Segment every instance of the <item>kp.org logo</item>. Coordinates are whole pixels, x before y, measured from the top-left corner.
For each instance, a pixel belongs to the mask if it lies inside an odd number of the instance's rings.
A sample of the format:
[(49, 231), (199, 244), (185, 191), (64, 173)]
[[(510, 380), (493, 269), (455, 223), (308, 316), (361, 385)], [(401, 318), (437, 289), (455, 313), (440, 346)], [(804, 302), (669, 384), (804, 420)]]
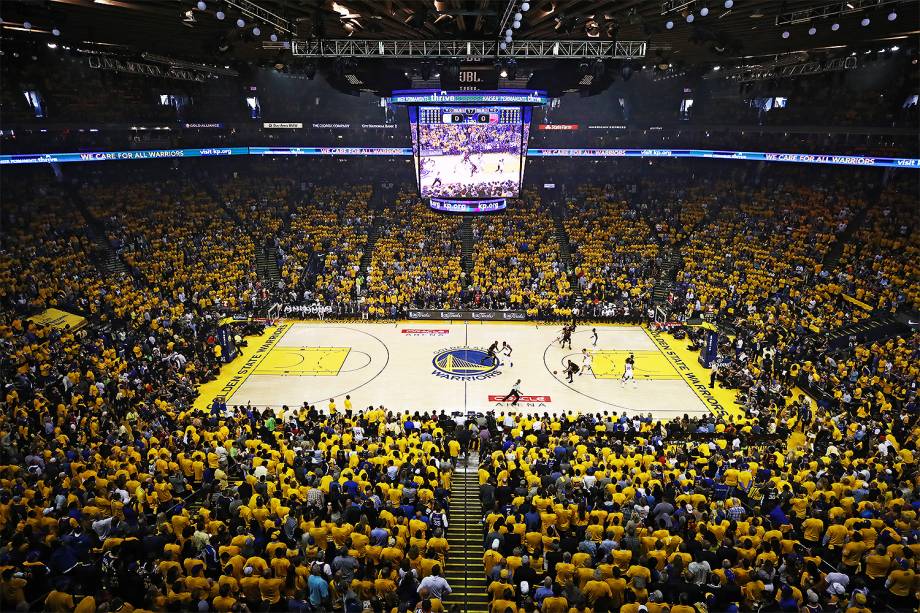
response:
[(434, 368), (433, 375), (444, 379), (458, 381), (465, 381), (484, 380), (501, 375), (499, 368), (501, 364), (497, 359), (489, 357), (486, 351), (480, 348), (462, 347), (455, 347), (438, 351), (432, 361)]

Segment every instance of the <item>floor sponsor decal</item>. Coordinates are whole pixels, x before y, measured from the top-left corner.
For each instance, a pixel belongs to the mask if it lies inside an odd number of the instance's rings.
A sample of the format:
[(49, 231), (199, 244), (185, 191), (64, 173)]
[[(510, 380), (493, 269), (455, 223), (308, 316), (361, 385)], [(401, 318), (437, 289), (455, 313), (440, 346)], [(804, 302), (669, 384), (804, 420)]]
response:
[[(543, 396), (539, 395), (522, 395), (520, 398), (519, 403), (547, 403), (551, 402), (551, 397), (548, 395)], [(504, 402), (506, 395), (499, 394), (501, 395), (488, 395), (488, 402)]]

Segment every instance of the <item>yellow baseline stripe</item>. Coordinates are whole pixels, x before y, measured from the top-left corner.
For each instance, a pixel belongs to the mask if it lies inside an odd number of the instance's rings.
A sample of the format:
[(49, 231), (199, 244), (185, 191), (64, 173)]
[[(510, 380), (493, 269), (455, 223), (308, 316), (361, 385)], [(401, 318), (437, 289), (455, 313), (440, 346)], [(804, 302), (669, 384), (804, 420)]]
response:
[(696, 363), (692, 363), (692, 352), (684, 357), (677, 349), (672, 347), (663, 334), (656, 330), (650, 330), (643, 325), (642, 329), (650, 339), (659, 349), (678, 374), (711, 412), (717, 416), (740, 415), (740, 410), (736, 402), (734, 402), (737, 392), (730, 390), (719, 390), (718, 394), (708, 388), (708, 376), (708, 372)]
[(284, 322), (273, 328), (267, 329), (265, 334), (260, 337), (249, 339), (249, 345), (240, 356), (222, 367), (220, 376), (214, 381), (204, 385), (199, 388), (200, 395), (195, 405), (200, 408), (207, 408), (215, 397), (222, 395), (227, 402), (232, 397), (278, 343), (291, 328), (291, 324)]

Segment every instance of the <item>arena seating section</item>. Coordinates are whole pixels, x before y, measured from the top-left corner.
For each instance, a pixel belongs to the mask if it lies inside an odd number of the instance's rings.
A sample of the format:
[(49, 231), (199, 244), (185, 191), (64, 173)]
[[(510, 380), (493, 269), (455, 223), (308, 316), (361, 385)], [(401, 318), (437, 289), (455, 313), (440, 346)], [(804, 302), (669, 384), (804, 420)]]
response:
[[(828, 337), (881, 314), (920, 307), (916, 177), (857, 175), (779, 168), (742, 183), (667, 178), (679, 165), (644, 185), (584, 185), (564, 199), (529, 190), (502, 215), (470, 220), (431, 212), (407, 186), (379, 194), (374, 186), (311, 186), (305, 178), (287, 175), (191, 180), (95, 170), (70, 186), (36, 174), (27, 191), (4, 188), (0, 261), (0, 366), (5, 384), (0, 427), (0, 609), (57, 611), (300, 610), (388, 611), (421, 610), (689, 613), (693, 611), (907, 611), (917, 607), (920, 531), (916, 454), (920, 334), (867, 342), (850, 339), (828, 350)], [(645, 322), (667, 261), (676, 262), (667, 306), (681, 322), (703, 313), (735, 333), (716, 384), (737, 389), (746, 415), (661, 420), (612, 414), (418, 415), (409, 407), (291, 407), (287, 422), (251, 406), (192, 409), (197, 385), (214, 378), (225, 358), (216, 339), (220, 318), (240, 313), (262, 316), (272, 302), (350, 304), (355, 317), (398, 318), (405, 308), (511, 307), (551, 320), (597, 304), (614, 319)], [(456, 519), (458, 476), (470, 457), (477, 462), (483, 530), (464, 545), (483, 559), (472, 572), (484, 587), (479, 596), (450, 594), (443, 584), (453, 554), (444, 529)], [(54, 305), (86, 316), (91, 325), (76, 331), (40, 327), (25, 318)], [(263, 249), (280, 274), (271, 280), (256, 273), (256, 261)], [(251, 322), (233, 328), (238, 345), (262, 326)], [(819, 404), (792, 390), (797, 383), (819, 392)], [(112, 270), (102, 258), (109, 249), (123, 266)]]

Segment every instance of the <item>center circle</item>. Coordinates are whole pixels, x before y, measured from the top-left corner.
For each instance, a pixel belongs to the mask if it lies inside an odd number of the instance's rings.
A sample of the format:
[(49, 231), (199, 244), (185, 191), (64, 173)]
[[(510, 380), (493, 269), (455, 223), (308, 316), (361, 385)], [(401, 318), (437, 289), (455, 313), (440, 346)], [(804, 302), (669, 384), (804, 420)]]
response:
[(484, 350), (475, 348), (463, 347), (443, 350), (437, 353), (432, 361), (434, 367), (439, 371), (446, 374), (458, 376), (475, 376), (490, 373), (496, 370), (499, 365), (497, 358), (492, 357)]

